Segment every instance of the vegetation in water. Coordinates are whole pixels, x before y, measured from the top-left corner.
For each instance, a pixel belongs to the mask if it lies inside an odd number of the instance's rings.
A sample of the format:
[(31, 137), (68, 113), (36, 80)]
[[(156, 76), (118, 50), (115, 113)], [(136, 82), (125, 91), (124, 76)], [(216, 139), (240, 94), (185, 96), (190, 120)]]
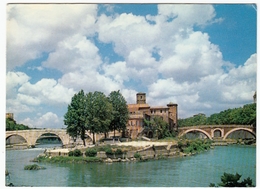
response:
[(189, 118), (183, 119), (179, 119), (178, 122), (178, 126), (181, 127), (199, 125), (222, 125), (226, 124), (230, 125), (234, 124), (241, 125), (251, 125), (256, 126), (256, 103), (252, 103), (254, 104), (249, 104), (242, 106), (244, 107), (230, 109), (222, 111), (218, 113), (213, 114), (208, 117), (207, 118), (205, 114), (199, 114)]
[(221, 176), (221, 183), (220, 183), (217, 185), (213, 183), (210, 183), (209, 187), (255, 187), (252, 182), (252, 179), (249, 177), (240, 182), (239, 181), (242, 175), (238, 174), (239, 173), (233, 174), (227, 173), (223, 172), (225, 173)]
[(34, 170), (47, 169), (44, 167), (42, 167), (36, 164), (31, 164), (33, 165), (26, 165), (24, 168), (24, 170)]

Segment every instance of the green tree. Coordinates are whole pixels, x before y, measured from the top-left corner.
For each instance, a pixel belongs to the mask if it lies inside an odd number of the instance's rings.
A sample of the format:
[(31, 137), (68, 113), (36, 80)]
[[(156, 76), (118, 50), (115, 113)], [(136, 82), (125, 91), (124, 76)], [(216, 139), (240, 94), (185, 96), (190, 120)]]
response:
[(23, 124), (17, 124), (16, 121), (10, 118), (6, 118), (6, 131), (21, 130), (28, 130), (31, 128)]
[(150, 120), (145, 120), (145, 122), (146, 126), (150, 128), (154, 133), (155, 131), (158, 139), (162, 139), (167, 137), (171, 137), (175, 134), (170, 133), (169, 128), (169, 123), (168, 123), (162, 119), (163, 118), (159, 116), (155, 116), (149, 121)]
[(68, 126), (67, 127), (66, 130), (68, 134), (74, 138), (75, 138), (78, 136), (80, 136), (83, 142), (84, 147), (86, 145), (85, 142), (86, 122), (86, 97), (83, 90), (80, 91), (72, 97), (71, 103), (68, 105), (68, 109), (65, 115), (64, 116), (64, 124)]
[[(218, 184), (218, 186), (223, 187), (254, 187), (253, 182), (252, 184), (252, 179), (248, 177), (249, 178), (245, 179), (241, 182), (239, 182), (239, 181), (241, 177), (242, 176), (237, 173), (235, 174), (226, 173), (224, 172), (225, 173), (221, 176), (221, 180), (222, 182)], [(212, 183), (210, 183), (209, 187), (216, 187), (216, 185)]]
[(114, 135), (115, 137), (115, 132), (116, 130), (125, 132), (127, 122), (129, 118), (129, 114), (126, 100), (125, 99), (122, 95), (118, 89), (118, 91), (114, 91), (109, 94), (109, 98), (110, 102), (112, 105), (113, 109), (112, 114), (113, 118), (109, 126), (109, 130), (114, 131)]
[(110, 103), (108, 98), (101, 92), (95, 91), (94, 93), (90, 92), (86, 95), (86, 104), (85, 123), (87, 130), (89, 130), (93, 135), (93, 144), (95, 144), (95, 134), (101, 133), (105, 133), (109, 131), (109, 126), (113, 118), (112, 114), (113, 108), (111, 103)]

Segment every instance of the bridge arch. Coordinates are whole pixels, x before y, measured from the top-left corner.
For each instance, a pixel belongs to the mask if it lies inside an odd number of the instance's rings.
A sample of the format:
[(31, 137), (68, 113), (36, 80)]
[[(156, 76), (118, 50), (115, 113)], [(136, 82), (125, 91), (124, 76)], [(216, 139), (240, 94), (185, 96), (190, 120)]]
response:
[(252, 129), (248, 128), (235, 128), (226, 133), (223, 139), (224, 141), (228, 136), (228, 135), (232, 133), (233, 132), (241, 130), (247, 131), (253, 135), (254, 135), (255, 139), (256, 138), (256, 134)]
[(6, 136), (6, 140), (10, 139), (9, 138), (14, 136), (18, 136), (24, 139), (27, 144), (28, 144), (28, 141), (26, 137), (21, 134), (13, 133), (15, 134), (10, 134)]
[(37, 145), (36, 144), (37, 140), (41, 138), (40, 137), (44, 136), (46, 134), (52, 134), (56, 136), (58, 138), (59, 138), (63, 146), (65, 144), (64, 137), (61, 136), (63, 135), (60, 135), (54, 132), (50, 132), (46, 131), (48, 132), (40, 133), (37, 135), (36, 134), (34, 141), (33, 139), (33, 144)]
[(216, 137), (215, 134), (215, 133), (220, 132), (220, 136), (218, 137), (223, 137), (224, 135), (224, 130), (220, 128), (216, 128), (212, 130), (212, 135), (210, 136), (215, 137)]
[(180, 136), (182, 136), (188, 133), (193, 131), (197, 131), (202, 133), (206, 135), (211, 141), (212, 139), (212, 138), (210, 134), (203, 130), (201, 129), (196, 128), (192, 129), (189, 129), (183, 132)]

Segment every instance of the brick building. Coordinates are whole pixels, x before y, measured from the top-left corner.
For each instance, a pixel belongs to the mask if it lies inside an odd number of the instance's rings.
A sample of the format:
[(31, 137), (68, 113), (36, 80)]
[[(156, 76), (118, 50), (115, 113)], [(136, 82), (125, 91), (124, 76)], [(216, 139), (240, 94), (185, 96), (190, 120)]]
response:
[(162, 117), (163, 120), (169, 123), (169, 130), (177, 130), (178, 108), (177, 110), (178, 105), (176, 104), (170, 103), (166, 105), (168, 106), (158, 106), (150, 107), (150, 105), (146, 103), (146, 94), (144, 93), (137, 93), (136, 96), (136, 104), (128, 104), (129, 118), (127, 126), (127, 132), (128, 136), (132, 138), (132, 139), (137, 138), (138, 134), (142, 133), (144, 130), (144, 119), (149, 120), (151, 120), (153, 117), (158, 116)]

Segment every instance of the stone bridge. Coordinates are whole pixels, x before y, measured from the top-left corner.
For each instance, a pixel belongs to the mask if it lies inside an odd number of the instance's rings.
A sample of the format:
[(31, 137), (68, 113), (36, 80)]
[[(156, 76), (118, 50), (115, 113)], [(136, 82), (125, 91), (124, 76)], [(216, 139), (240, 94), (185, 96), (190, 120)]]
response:
[[(58, 137), (59, 137), (63, 145), (67, 145), (71, 143), (72, 139), (66, 132), (66, 129), (33, 129), (31, 130), (24, 130), (10, 131), (6, 131), (6, 141), (9, 137), (14, 136), (19, 136), (23, 137), (26, 141), (27, 142), (27, 146), (33, 146), (35, 145), (37, 140), (44, 134), (54, 134)], [(93, 135), (88, 132), (86, 132), (86, 136), (87, 134), (92, 141), (93, 141)], [(94, 137), (97, 138), (97, 136)]]
[(220, 138), (223, 140), (224, 140), (232, 133), (236, 131), (242, 130), (247, 131), (253, 135), (256, 139), (256, 132), (254, 127), (250, 125), (201, 125), (199, 126), (183, 127), (179, 127), (178, 129), (179, 133), (178, 136), (180, 137), (190, 132), (199, 132), (204, 134), (211, 140), (213, 140), (215, 138)]

